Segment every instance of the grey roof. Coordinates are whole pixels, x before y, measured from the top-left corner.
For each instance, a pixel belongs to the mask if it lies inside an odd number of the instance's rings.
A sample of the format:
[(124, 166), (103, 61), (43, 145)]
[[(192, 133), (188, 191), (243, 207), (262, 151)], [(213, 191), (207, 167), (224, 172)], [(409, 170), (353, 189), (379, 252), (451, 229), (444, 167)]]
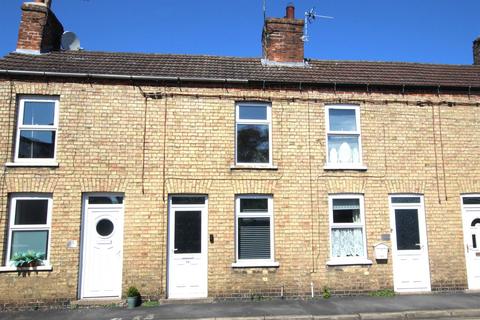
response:
[(38, 55), (12, 53), (0, 60), (0, 73), (22, 71), (45, 73), (81, 74), (111, 76), (132, 76), (148, 78), (172, 78), (195, 79), (200, 81), (234, 79), (241, 81), (317, 84), (359, 84), (397, 86), (432, 86), (472, 88), (480, 88), (480, 65), (451, 65), (387, 62), (343, 61), (310, 60), (307, 67), (269, 66), (263, 65), (260, 58), (219, 57), (215, 56), (129, 53), (119, 53), (80, 51), (54, 52)]

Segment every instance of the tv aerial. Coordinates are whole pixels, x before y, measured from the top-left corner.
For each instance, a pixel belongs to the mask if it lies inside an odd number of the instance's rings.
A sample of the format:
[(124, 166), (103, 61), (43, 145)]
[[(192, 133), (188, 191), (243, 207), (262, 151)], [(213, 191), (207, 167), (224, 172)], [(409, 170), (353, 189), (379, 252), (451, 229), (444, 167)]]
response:
[(316, 13), (315, 8), (314, 6), (313, 8), (308, 11), (305, 12), (304, 36), (303, 34), (302, 39), (305, 43), (309, 41), (308, 30), (308, 25), (313, 23), (317, 18), (328, 19), (334, 19), (334, 17), (330, 16), (320, 15)]

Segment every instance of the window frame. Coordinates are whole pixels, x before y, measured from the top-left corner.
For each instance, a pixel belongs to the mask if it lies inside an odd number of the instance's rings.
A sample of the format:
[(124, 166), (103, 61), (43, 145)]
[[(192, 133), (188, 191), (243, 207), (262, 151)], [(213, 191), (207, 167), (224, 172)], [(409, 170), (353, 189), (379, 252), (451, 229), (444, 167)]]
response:
[[(274, 238), (275, 240), (274, 231), (274, 218), (273, 195), (257, 194), (254, 195), (250, 194), (235, 195), (235, 261), (232, 265), (232, 267), (277, 267), (280, 265), (275, 261)], [(270, 259), (239, 259), (239, 232), (238, 230), (240, 218), (269, 218), (270, 222)], [(240, 203), (241, 199), (264, 199), (267, 198), (268, 207), (267, 212), (240, 212)]]
[[(5, 261), (6, 267), (12, 266), (11, 254), (12, 238), (13, 231), (48, 231), (47, 248), (47, 253), (43, 263), (44, 266), (50, 266), (51, 242), (52, 234), (51, 225), (53, 202), (53, 197), (51, 194), (31, 193), (17, 193), (11, 195), (9, 199), (9, 212), (8, 235), (6, 255)], [(48, 200), (47, 213), (47, 219), (46, 224), (22, 225), (15, 225), (15, 221), (16, 205), (18, 200)]]
[[(273, 152), (272, 145), (272, 106), (270, 103), (252, 102), (237, 102), (235, 105), (235, 141), (234, 162), (236, 166), (251, 167), (273, 167), (272, 156)], [(268, 125), (269, 139), (269, 161), (264, 163), (246, 162), (238, 162), (238, 124), (251, 125)], [(240, 108), (243, 106), (249, 106), (266, 107), (266, 120), (250, 119), (240, 119)]]
[[(18, 99), (17, 125), (15, 135), (14, 164), (31, 165), (58, 165), (57, 160), (58, 130), (59, 116), (59, 97), (51, 96), (20, 96)], [(20, 133), (22, 130), (41, 131), (49, 131), (55, 133), (54, 151), (53, 158), (19, 158), (20, 138)], [(54, 103), (54, 121), (53, 125), (23, 125), (24, 108), (26, 102), (49, 102)]]
[[(330, 256), (330, 260), (328, 260), (327, 265), (351, 265), (372, 264), (372, 261), (368, 259), (365, 218), (364, 205), (364, 194), (346, 193), (340, 194), (328, 194), (329, 234), (330, 245), (329, 250)], [(333, 242), (332, 231), (335, 229), (353, 229), (351, 228), (362, 229), (363, 245), (363, 256), (341, 257), (333, 257)], [(361, 223), (334, 223), (333, 218), (333, 199), (359, 199), (360, 215)]]
[[(365, 170), (367, 169), (363, 162), (362, 134), (361, 133), (360, 110), (360, 105), (354, 104), (326, 104), (325, 107), (325, 140), (325, 144), (326, 152), (325, 163), (324, 169), (350, 169)], [(329, 139), (328, 139), (330, 135), (335, 136), (357, 136), (358, 140), (358, 145), (359, 161), (356, 163), (331, 163), (329, 157)], [(330, 130), (330, 109), (343, 110), (355, 110), (355, 115), (356, 131), (344, 131)]]

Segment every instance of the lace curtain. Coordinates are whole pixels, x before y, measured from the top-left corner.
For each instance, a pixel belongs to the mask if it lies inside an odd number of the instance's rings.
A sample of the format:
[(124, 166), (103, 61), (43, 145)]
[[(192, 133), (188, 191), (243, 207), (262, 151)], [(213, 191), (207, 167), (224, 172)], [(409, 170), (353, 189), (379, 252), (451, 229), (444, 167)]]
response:
[(363, 233), (361, 228), (341, 228), (337, 229), (332, 229), (332, 256), (335, 257), (362, 256), (363, 256), (364, 252), (363, 241)]

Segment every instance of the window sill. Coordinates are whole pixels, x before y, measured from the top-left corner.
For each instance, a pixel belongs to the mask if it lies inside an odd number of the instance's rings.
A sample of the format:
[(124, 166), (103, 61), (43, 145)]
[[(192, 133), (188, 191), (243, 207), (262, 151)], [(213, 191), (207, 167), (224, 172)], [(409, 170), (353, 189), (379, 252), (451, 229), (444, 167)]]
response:
[(344, 259), (333, 259), (329, 260), (326, 264), (329, 266), (337, 266), (356, 265), (371, 265), (374, 263), (370, 260), (365, 258), (354, 258), (350, 259), (346, 258)]
[(8, 167), (59, 167), (59, 163), (56, 161), (44, 161), (40, 162), (9, 162), (5, 163), (5, 166)]
[(232, 165), (230, 166), (230, 170), (274, 170), (272, 171), (278, 170), (278, 166), (274, 165), (267, 165), (241, 164), (235, 164), (237, 165)]
[(343, 165), (335, 164), (327, 164), (322, 168), (325, 170), (350, 170), (363, 171), (367, 171), (367, 166), (358, 164)]
[(277, 262), (236, 262), (231, 264), (232, 268), (271, 268), (269, 267), (275, 268), (279, 267), (279, 263)]
[(33, 272), (40, 271), (51, 271), (53, 270), (53, 266), (51, 265), (43, 265), (45, 266), (29, 267), (18, 267), (18, 268), (14, 266), (6, 266), (0, 267), (0, 272), (24, 272), (35, 271)]

